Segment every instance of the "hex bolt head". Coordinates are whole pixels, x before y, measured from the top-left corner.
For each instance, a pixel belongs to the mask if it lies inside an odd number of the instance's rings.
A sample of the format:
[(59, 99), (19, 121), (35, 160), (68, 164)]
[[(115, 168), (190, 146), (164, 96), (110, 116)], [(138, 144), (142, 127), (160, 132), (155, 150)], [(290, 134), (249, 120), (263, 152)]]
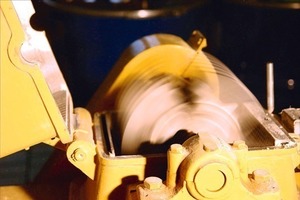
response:
[(74, 160), (77, 161), (81, 161), (85, 160), (86, 156), (86, 153), (81, 149), (79, 148), (75, 150), (73, 156), (74, 154)]
[(253, 178), (255, 182), (259, 183), (263, 183), (269, 181), (271, 178), (270, 174), (267, 170), (261, 169), (256, 169), (258, 170), (254, 170), (252, 173)]
[(144, 184), (145, 188), (149, 189), (150, 190), (156, 190), (161, 188), (162, 184), (162, 179), (161, 179), (157, 177), (151, 176), (153, 177), (148, 177), (144, 180)]

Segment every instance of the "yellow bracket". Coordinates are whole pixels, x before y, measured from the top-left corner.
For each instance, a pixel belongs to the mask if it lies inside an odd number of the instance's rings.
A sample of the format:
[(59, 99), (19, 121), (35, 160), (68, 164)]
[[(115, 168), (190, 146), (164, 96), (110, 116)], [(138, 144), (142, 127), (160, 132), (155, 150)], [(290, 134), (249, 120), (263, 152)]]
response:
[(89, 178), (94, 179), (96, 166), (95, 160), (96, 152), (96, 146), (93, 139), (92, 120), (90, 113), (84, 108), (75, 108), (76, 122), (76, 129), (75, 129), (73, 142), (68, 146), (67, 151), (67, 157), (70, 162), (88, 176)]
[(197, 51), (202, 51), (203, 48), (207, 47), (207, 41), (205, 37), (200, 31), (196, 30), (194, 30), (188, 41), (188, 43), (191, 47)]

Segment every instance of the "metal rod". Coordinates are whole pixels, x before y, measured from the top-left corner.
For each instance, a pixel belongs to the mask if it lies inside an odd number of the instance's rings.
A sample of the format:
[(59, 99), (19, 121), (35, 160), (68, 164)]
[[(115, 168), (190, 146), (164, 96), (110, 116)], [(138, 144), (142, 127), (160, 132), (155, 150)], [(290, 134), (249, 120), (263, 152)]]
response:
[(294, 133), (298, 135), (300, 135), (300, 119), (298, 119), (294, 121)]
[(266, 64), (266, 70), (267, 88), (267, 109), (269, 113), (272, 113), (274, 110), (274, 78), (273, 63), (270, 62)]

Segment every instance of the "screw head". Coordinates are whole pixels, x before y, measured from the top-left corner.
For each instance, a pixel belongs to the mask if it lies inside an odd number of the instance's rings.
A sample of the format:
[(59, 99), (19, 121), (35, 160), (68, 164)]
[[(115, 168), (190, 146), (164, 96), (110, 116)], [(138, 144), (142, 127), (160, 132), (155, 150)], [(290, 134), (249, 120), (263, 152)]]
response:
[(74, 154), (74, 160), (77, 161), (81, 161), (85, 160), (86, 156), (86, 153), (81, 149), (79, 148), (75, 150), (73, 156)]
[(144, 186), (148, 189), (153, 190), (160, 189), (162, 185), (162, 179), (161, 179), (157, 177), (151, 176), (153, 177), (147, 177), (144, 181)]

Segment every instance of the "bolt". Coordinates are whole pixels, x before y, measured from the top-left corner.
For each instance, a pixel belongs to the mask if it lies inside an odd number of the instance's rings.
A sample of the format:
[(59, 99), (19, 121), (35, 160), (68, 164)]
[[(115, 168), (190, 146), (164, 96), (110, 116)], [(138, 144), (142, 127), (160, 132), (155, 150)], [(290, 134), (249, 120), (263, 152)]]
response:
[(253, 178), (255, 182), (259, 183), (263, 183), (270, 180), (271, 177), (269, 172), (267, 170), (261, 169), (256, 169), (258, 170), (254, 170), (252, 173)]
[(300, 119), (298, 119), (294, 121), (294, 133), (298, 135), (300, 135)]
[(240, 140), (236, 140), (238, 141), (234, 141), (233, 146), (234, 147), (238, 149), (246, 149), (247, 147), (247, 146), (245, 142), (246, 141)]
[(160, 178), (152, 176), (153, 177), (147, 177), (144, 181), (144, 185), (147, 189), (152, 190), (160, 189), (162, 185), (162, 180)]
[(75, 150), (73, 154), (73, 159), (76, 161), (81, 161), (85, 160), (86, 156), (86, 153), (81, 149), (79, 148)]
[(182, 153), (184, 149), (184, 147), (182, 145), (178, 144), (172, 144), (170, 147), (171, 152), (174, 153)]

